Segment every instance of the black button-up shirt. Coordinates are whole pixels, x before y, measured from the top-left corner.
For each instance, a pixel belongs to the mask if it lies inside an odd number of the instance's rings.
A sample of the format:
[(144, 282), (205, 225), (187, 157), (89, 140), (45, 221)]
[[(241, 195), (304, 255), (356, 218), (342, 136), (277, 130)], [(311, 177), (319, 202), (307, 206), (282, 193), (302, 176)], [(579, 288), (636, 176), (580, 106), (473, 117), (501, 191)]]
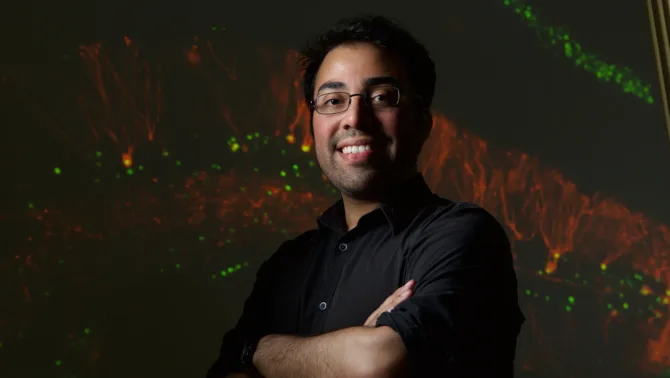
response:
[(252, 293), (245, 303), (243, 313), (236, 327), (225, 335), (219, 358), (209, 371), (208, 378), (222, 378), (236, 368), (244, 340), (258, 338), (268, 334), (317, 335), (348, 327), (361, 326), (389, 295), (412, 278), (416, 281), (412, 296), (390, 312), (382, 313), (376, 326), (389, 326), (401, 335), (408, 350), (412, 376), (459, 377), (512, 377), (517, 335), (524, 320), (518, 305), (517, 284), (509, 242), (501, 225), (486, 211), (475, 205), (442, 199), (432, 193), (419, 174), (398, 188), (390, 201), (362, 217), (356, 227), (348, 232), (341, 199), (318, 218), (318, 228), (282, 244), (276, 253), (260, 267)]

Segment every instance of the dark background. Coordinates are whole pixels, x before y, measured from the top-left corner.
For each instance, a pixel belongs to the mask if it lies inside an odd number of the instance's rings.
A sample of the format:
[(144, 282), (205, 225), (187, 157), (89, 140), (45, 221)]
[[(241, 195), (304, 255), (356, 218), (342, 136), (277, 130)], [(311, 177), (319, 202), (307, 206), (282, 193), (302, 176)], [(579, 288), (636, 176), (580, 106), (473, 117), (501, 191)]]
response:
[[(428, 180), (441, 195), (482, 203), (505, 223), (515, 244), (522, 305), (528, 319), (519, 341), (518, 377), (662, 376), (670, 350), (663, 338), (667, 320), (667, 265), (670, 179), (667, 174), (670, 146), (663, 120), (646, 8), (642, 1), (514, 1), (372, 2), (179, 3), (155, 2), (5, 3), (0, 20), (0, 122), (4, 133), (0, 153), (4, 163), (0, 245), (0, 271), (7, 283), (0, 288), (0, 377), (87, 377), (202, 376), (215, 357), (221, 336), (236, 320), (260, 262), (269, 256), (281, 241), (313, 225), (314, 217), (336, 197), (310, 162), (313, 157), (285, 139), (300, 109), (294, 56), (286, 53), (341, 17), (371, 11), (397, 18), (427, 45), (438, 67), (438, 82), (434, 107), (439, 119), (423, 163)], [(584, 51), (652, 86), (653, 105), (624, 90), (621, 84), (600, 80), (546, 39), (549, 26), (564, 27)], [(513, 10), (530, 4), (541, 28), (534, 28)], [(102, 54), (88, 59), (82, 47), (100, 43)], [(301, 144), (305, 118), (298, 118), (295, 139)], [(158, 119), (150, 142), (145, 127), (147, 119)], [(188, 61), (193, 44), (198, 46), (199, 62)], [(122, 156), (131, 148), (132, 163), (124, 168)], [(486, 188), (475, 185), (483, 175)], [(247, 147), (232, 151), (237, 142)]]

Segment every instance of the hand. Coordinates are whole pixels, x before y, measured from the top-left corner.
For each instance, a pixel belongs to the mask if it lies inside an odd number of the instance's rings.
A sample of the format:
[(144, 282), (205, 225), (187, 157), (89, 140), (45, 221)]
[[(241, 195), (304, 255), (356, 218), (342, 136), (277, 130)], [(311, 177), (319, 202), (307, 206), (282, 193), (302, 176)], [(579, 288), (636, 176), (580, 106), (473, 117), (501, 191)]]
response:
[(369, 327), (376, 327), (376, 323), (380, 315), (384, 312), (390, 311), (403, 301), (411, 296), (413, 287), (415, 282), (414, 280), (409, 280), (406, 284), (399, 288), (390, 296), (382, 303), (382, 305), (369, 316), (364, 325), (364, 326)]

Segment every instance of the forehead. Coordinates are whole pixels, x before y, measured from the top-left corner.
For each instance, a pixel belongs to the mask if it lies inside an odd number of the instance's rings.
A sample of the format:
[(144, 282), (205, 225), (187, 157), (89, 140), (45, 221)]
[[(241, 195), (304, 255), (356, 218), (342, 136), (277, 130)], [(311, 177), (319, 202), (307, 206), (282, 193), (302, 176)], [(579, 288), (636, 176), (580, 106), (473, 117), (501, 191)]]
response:
[(321, 65), (315, 79), (315, 92), (324, 84), (338, 83), (340, 87), (354, 90), (359, 89), (367, 83), (374, 82), (376, 78), (383, 78), (387, 81), (401, 84), (405, 82), (404, 71), (400, 63), (386, 51), (372, 44), (366, 43), (352, 43), (338, 46), (328, 53)]

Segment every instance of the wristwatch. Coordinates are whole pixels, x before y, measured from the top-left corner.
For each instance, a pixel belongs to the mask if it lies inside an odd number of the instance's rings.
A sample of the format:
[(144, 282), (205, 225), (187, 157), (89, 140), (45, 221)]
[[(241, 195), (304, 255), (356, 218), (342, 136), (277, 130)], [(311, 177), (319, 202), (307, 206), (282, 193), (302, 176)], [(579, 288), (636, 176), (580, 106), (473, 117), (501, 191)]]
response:
[(258, 343), (258, 339), (246, 339), (243, 346), (240, 357), (240, 361), (245, 371), (253, 377), (262, 377), (262, 376), (253, 364), (253, 357), (257, 347)]

